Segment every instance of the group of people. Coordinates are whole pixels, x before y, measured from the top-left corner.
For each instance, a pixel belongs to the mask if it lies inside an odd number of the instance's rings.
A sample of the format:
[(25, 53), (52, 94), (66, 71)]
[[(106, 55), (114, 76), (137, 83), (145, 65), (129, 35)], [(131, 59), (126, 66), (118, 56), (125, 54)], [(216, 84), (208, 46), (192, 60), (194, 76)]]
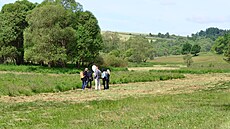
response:
[(105, 90), (109, 89), (110, 71), (109, 69), (102, 69), (102, 73), (101, 71), (97, 66), (93, 65), (92, 68), (93, 72), (91, 71), (87, 68), (85, 68), (85, 70), (81, 72), (80, 71), (80, 75), (82, 82), (82, 89), (83, 91), (86, 87), (92, 89), (92, 81), (95, 80), (95, 90), (100, 90), (101, 88), (100, 78), (101, 80), (102, 78), (102, 83), (104, 87), (104, 91)]

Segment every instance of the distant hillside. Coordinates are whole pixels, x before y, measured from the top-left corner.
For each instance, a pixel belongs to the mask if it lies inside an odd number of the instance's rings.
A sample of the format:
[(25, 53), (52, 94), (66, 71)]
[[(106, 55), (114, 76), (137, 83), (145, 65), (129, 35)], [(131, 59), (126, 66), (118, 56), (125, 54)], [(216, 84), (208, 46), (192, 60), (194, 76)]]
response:
[(142, 36), (154, 42), (158, 40), (174, 40), (178, 38), (185, 38), (187, 37), (173, 35), (169, 35), (168, 37), (165, 36), (164, 38), (164, 34), (158, 33), (160, 34), (154, 34), (148, 33), (150, 34), (145, 33), (141, 33), (125, 32), (121, 32), (107, 31), (103, 31), (100, 33), (104, 34), (106, 32), (115, 33), (119, 35), (121, 40), (123, 41), (127, 41), (130, 37), (137, 36)]
[[(109, 50), (105, 50), (103, 51), (108, 52), (114, 49), (116, 49), (116, 47), (111, 47), (111, 45), (114, 45), (114, 43), (123, 42), (124, 42), (130, 39), (130, 37), (138, 36), (142, 36), (148, 39), (151, 44), (152, 42), (152, 48), (156, 50), (155, 56), (161, 56), (176, 55), (180, 55), (181, 53), (183, 44), (188, 43), (192, 45), (198, 44), (201, 48), (200, 52), (208, 52), (211, 50), (212, 46), (214, 43), (214, 41), (209, 38), (204, 37), (198, 38), (187, 37), (181, 36), (171, 35), (168, 33), (164, 34), (158, 33), (159, 34), (154, 34), (148, 33), (150, 34), (142, 33), (123, 32), (103, 31), (102, 34), (104, 38), (105, 46), (106, 44), (108, 48), (104, 48)], [(110, 45), (109, 47), (108, 45), (109, 43)]]

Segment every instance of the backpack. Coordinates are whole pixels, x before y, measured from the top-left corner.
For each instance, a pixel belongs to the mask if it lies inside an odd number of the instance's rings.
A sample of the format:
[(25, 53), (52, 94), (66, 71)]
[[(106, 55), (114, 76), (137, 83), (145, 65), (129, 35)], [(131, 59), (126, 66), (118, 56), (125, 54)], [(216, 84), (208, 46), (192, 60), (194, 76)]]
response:
[(101, 79), (102, 74), (100, 70), (98, 70), (98, 78)]
[(81, 79), (84, 78), (83, 71), (80, 72), (80, 77)]
[(110, 76), (108, 72), (105, 72), (105, 74), (104, 78), (107, 80), (109, 80), (109, 76)]
[(104, 74), (106, 74), (105, 71), (103, 71), (101, 77), (101, 78), (105, 78), (106, 75)]

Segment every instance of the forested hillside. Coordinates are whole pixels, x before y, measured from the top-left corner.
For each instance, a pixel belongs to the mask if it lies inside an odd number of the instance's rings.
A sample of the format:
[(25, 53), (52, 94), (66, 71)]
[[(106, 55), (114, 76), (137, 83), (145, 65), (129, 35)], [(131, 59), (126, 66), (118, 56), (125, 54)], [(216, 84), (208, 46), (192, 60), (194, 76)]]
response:
[[(170, 35), (169, 33), (164, 34), (160, 33), (156, 34), (148, 33), (150, 34), (137, 33), (133, 33), (115, 32), (107, 31), (102, 33), (104, 48), (101, 50), (105, 53), (109, 53), (109, 55), (115, 55), (116, 57), (120, 57), (129, 61), (134, 62), (144, 62), (148, 59), (154, 59), (154, 57), (166, 56), (175, 55), (180, 55), (191, 54), (195, 56), (198, 56), (200, 52), (213, 52), (219, 54), (226, 54), (226, 60), (229, 60), (228, 54), (229, 50), (228, 51), (229, 38), (228, 40), (229, 31), (211, 27), (211, 28), (206, 29), (206, 31), (201, 30), (201, 31), (186, 37), (182, 36), (177, 36), (174, 34)], [(134, 44), (139, 44), (140, 46), (136, 48), (130, 44), (131, 42)], [(145, 55), (142, 58), (141, 55)], [(143, 49), (146, 48), (146, 50)]]

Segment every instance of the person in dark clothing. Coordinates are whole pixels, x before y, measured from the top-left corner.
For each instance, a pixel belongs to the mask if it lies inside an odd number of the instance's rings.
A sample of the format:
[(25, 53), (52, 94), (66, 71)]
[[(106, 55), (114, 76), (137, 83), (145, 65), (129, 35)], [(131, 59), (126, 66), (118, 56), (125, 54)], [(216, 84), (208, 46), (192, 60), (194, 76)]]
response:
[(89, 71), (87, 71), (87, 79), (88, 77), (87, 87), (91, 89), (92, 88), (92, 84), (93, 78), (92, 73), (89, 69)]
[(104, 76), (105, 80), (105, 88), (108, 89), (109, 89), (109, 85), (110, 77), (110, 70), (108, 68), (105, 74), (105, 78)]
[(106, 88), (106, 84), (105, 86), (106, 79), (105, 78), (106, 70), (104, 69), (102, 69), (102, 77), (101, 75), (102, 79), (102, 83), (104, 87), (104, 91)]
[(109, 89), (109, 85), (110, 75), (110, 71), (108, 70), (103, 70), (102, 77), (103, 82), (104, 90)]

